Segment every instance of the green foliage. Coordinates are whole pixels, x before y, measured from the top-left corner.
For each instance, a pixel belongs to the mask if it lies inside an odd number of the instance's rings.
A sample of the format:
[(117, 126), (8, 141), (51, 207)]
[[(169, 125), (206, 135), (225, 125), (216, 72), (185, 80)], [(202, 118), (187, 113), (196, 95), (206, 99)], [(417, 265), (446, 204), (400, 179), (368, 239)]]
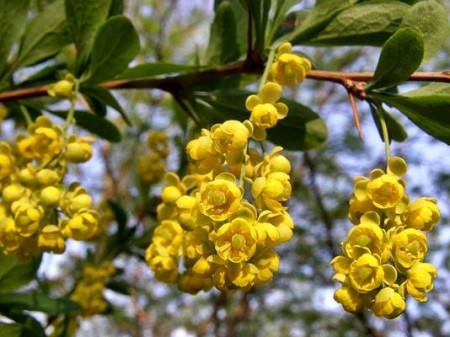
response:
[(4, 310), (9, 311), (23, 310), (36, 311), (40, 311), (51, 315), (66, 314), (75, 312), (80, 310), (80, 306), (76, 303), (67, 299), (54, 299), (40, 293), (34, 292), (36, 293), (18, 293), (0, 294), (0, 311)]
[[(76, 110), (74, 115), (77, 125), (81, 127), (95, 135), (103, 139), (107, 140), (111, 142), (120, 142), (122, 138), (121, 132), (119, 130), (116, 125), (105, 118), (91, 113), (87, 111)], [(49, 110), (49, 112), (53, 114), (62, 118), (66, 118), (67, 114), (67, 111)]]
[(130, 20), (123, 16), (117, 15), (108, 19), (100, 28), (95, 38), (92, 50), (91, 60), (87, 74), (83, 79), (84, 82), (93, 83), (98, 83), (110, 79), (124, 71), (128, 65), (138, 53), (140, 47), (139, 38)]
[(400, 29), (388, 39), (384, 45), (373, 77), (366, 88), (366, 91), (381, 88), (387, 88), (395, 86), (407, 80), (410, 76), (419, 66), (422, 60), (424, 52), (424, 43), (419, 33), (415, 29), (405, 28)]
[(250, 0), (246, 0), (248, 10), (251, 14), (253, 27), (254, 31), (254, 43), (253, 48), (260, 52), (264, 50), (266, 46), (265, 44), (266, 40), (266, 33), (268, 26), (269, 14), (271, 6), (271, 0), (262, 0), (258, 1)]
[(17, 324), (14, 324), (0, 323), (0, 335), (3, 337), (21, 337), (22, 329), (21, 325)]
[[(409, 9), (409, 6), (399, 1), (383, 0), (379, 1), (372, 1), (359, 3), (343, 10), (331, 20), (325, 28), (317, 35), (303, 42), (305, 44), (323, 46), (348, 45), (359, 45), (380, 46), (397, 30), (401, 23), (403, 17)], [(298, 43), (297, 38), (293, 42)]]
[(224, 64), (238, 59), (242, 53), (239, 43), (239, 36), (242, 32), (242, 28), (238, 27), (238, 19), (234, 6), (240, 6), (235, 3), (233, 7), (232, 1), (222, 1), (216, 9), (214, 19), (211, 25), (209, 43), (206, 52), (206, 63), (211, 65)]
[(8, 58), (11, 47), (15, 41), (20, 35), (23, 28), (29, 3), (29, 0), (19, 0), (15, 1), (5, 0), (0, 0), (0, 23), (1, 21), (0, 30), (0, 76), (3, 72)]
[(272, 20), (270, 20), (268, 29), (267, 34), (267, 45), (271, 45), (274, 41), (273, 41), (276, 34), (283, 22), (286, 18), (286, 15), (291, 8), (297, 3), (297, 0), (277, 0), (272, 3), (272, 9), (274, 13)]
[[(327, 128), (324, 122), (317, 113), (313, 112), (310, 108), (291, 100), (284, 99), (281, 101), (288, 105), (289, 109), (288, 116), (284, 119), (279, 121), (276, 128), (267, 130), (268, 140), (288, 150), (302, 151), (316, 148), (324, 144), (327, 138)], [(248, 119), (250, 112), (245, 109), (245, 100), (251, 92), (240, 90), (232, 91), (219, 91), (209, 95), (198, 95), (197, 107), (199, 110), (199, 117), (203, 123), (210, 126), (215, 123), (220, 123), (228, 119), (232, 119), (243, 120)]]
[(411, 91), (398, 95), (384, 93), (382, 94), (374, 93), (369, 96), (384, 102), (397, 109), (405, 115), (420, 128), (432, 136), (450, 145), (450, 116), (448, 112), (450, 108), (450, 84), (438, 83), (433, 83), (416, 90)]
[(82, 85), (80, 88), (80, 92), (86, 97), (91, 100), (97, 103), (94, 107), (99, 107), (100, 111), (99, 115), (104, 117), (103, 110), (103, 106), (109, 106), (119, 112), (122, 117), (127, 123), (128, 125), (132, 125), (128, 118), (125, 112), (119, 103), (116, 99), (111, 93), (110, 91), (102, 87), (93, 85)]
[(317, 0), (314, 8), (310, 11), (305, 19), (291, 35), (288, 39), (290, 41), (294, 44), (303, 44), (317, 36), (335, 17), (339, 13), (343, 10), (353, 5), (359, 1), (357, 0), (334, 1), (322, 0)]
[(394, 141), (399, 142), (403, 142), (408, 139), (408, 134), (400, 122), (393, 116), (384, 109), (381, 104), (375, 105), (371, 104), (370, 106), (372, 115), (379, 134), (381, 139), (384, 143), (380, 118), (381, 114), (384, 118), (388, 132), (388, 137), (390, 142)]
[(41, 261), (40, 257), (25, 261), (20, 261), (16, 256), (6, 255), (0, 251), (0, 294), (9, 292), (18, 288), (26, 285), (32, 281), (35, 277)]
[(68, 29), (64, 12), (64, 0), (56, 0), (34, 18), (32, 20), (27, 27), (20, 45), (17, 61), (13, 65), (13, 69), (26, 66), (30, 66), (43, 61), (54, 56), (60, 52), (64, 46), (70, 43), (70, 38), (68, 33)]
[(65, 10), (67, 19), (73, 40), (77, 49), (77, 59), (78, 71), (75, 73), (79, 73), (79, 68), (86, 64), (96, 35), (100, 27), (106, 19), (110, 10), (111, 4), (111, 0), (99, 0), (95, 1), (85, 0), (65, 0)]
[(419, 2), (410, 8), (406, 13), (401, 23), (401, 27), (411, 27), (417, 29), (422, 35), (424, 43), (424, 54), (423, 63), (429, 60), (442, 46), (448, 36), (449, 31), (447, 14), (444, 7), (436, 1), (432, 0), (428, 1), (423, 1)]

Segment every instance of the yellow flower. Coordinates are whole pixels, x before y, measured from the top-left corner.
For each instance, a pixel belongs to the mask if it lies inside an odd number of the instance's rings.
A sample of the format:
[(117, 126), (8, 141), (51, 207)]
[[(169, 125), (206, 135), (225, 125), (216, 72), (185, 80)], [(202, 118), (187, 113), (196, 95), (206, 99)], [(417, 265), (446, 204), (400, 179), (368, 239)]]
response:
[(369, 212), (362, 216), (360, 224), (352, 228), (348, 234), (347, 240), (343, 244), (343, 250), (347, 256), (354, 259), (359, 256), (353, 252), (354, 247), (358, 248), (364, 247), (370, 250), (371, 254), (377, 254), (381, 259), (384, 262), (388, 260), (390, 256), (389, 248), (385, 231), (379, 227), (379, 222), (380, 220), (378, 214), (374, 212)]
[(277, 101), (281, 98), (282, 90), (281, 86), (274, 82), (267, 82), (262, 88), (258, 95), (250, 95), (247, 99), (245, 104), (247, 110), (251, 111), (251, 115), (250, 120), (254, 126), (253, 138), (257, 140), (263, 140), (266, 136), (266, 129), (274, 127), (277, 124), (278, 120), (285, 118), (288, 112), (288, 108), (286, 104)]
[(255, 278), (254, 282), (255, 286), (268, 282), (273, 279), (273, 272), (277, 272), (279, 270), (279, 266), (280, 258), (278, 254), (271, 249), (265, 249), (255, 254), (255, 255), (250, 262), (258, 268), (258, 272)]
[(11, 174), (14, 167), (14, 159), (12, 155), (11, 154), (11, 150), (9, 144), (5, 142), (0, 142), (0, 180), (2, 180), (7, 177)]
[(161, 181), (163, 178), (166, 170), (166, 166), (165, 159), (161, 158), (159, 154), (153, 153), (146, 156), (140, 156), (137, 161), (137, 170), (140, 180), (144, 184), (150, 184)]
[(371, 308), (375, 315), (384, 317), (392, 319), (398, 316), (403, 313), (406, 308), (406, 304), (404, 298), (391, 287), (387, 287), (380, 290), (375, 297)]
[(62, 233), (67, 237), (69, 237), (75, 240), (87, 240), (91, 238), (95, 233), (97, 229), (98, 219), (98, 213), (94, 210), (83, 209), (78, 212), (72, 216), (69, 220), (64, 221), (62, 224)]
[(252, 194), (256, 201), (257, 206), (260, 208), (265, 208), (275, 212), (281, 212), (285, 210), (285, 208), (281, 203), (289, 198), (291, 194), (291, 186), (289, 180), (290, 179), (288, 174), (281, 172), (273, 172), (264, 177), (259, 177), (253, 182), (252, 189)]
[(150, 267), (154, 272), (157, 279), (163, 282), (170, 283), (175, 283), (178, 277), (178, 258), (171, 255), (165, 247), (152, 244), (148, 247), (146, 251), (145, 258), (147, 262)]
[(165, 185), (161, 193), (161, 197), (164, 203), (168, 204), (172, 204), (176, 202), (179, 198), (185, 194), (186, 188), (177, 175), (173, 172), (169, 172), (164, 176)]
[(87, 190), (78, 183), (72, 183), (66, 191), (60, 203), (63, 210), (67, 215), (71, 216), (81, 211), (81, 210), (90, 209), (92, 204), (92, 199), (86, 191)]
[(30, 194), (30, 190), (26, 189), (22, 185), (17, 183), (13, 183), (3, 188), (2, 195), (4, 203), (5, 202), (9, 204), (11, 204), (15, 202), (23, 197), (27, 196)]
[(259, 272), (258, 268), (254, 265), (250, 263), (246, 263), (242, 263), (234, 264), (227, 264), (227, 276), (231, 283), (236, 286), (242, 288), (249, 288), (253, 286), (255, 279)]
[(216, 151), (225, 155), (225, 159), (229, 165), (234, 165), (242, 162), (245, 156), (245, 150), (248, 143), (248, 139), (251, 135), (253, 130), (252, 124), (247, 121), (243, 123), (236, 120), (229, 120), (221, 124), (216, 124), (211, 127), (211, 137)]
[(178, 213), (178, 220), (183, 229), (191, 231), (195, 228), (201, 226), (209, 224), (211, 222), (210, 218), (204, 215), (199, 211), (198, 206), (197, 200), (194, 196), (182, 195), (176, 202), (176, 206)]
[(39, 227), (39, 223), (43, 216), (43, 211), (42, 207), (37, 206), (30, 201), (32, 200), (22, 199), (14, 202), (11, 207), (12, 213), (13, 212), (17, 230), (23, 237), (28, 237), (32, 235), (37, 231)]
[[(35, 175), (37, 183), (42, 187), (53, 185), (60, 181), (61, 179), (60, 175), (55, 171), (50, 169), (40, 169)], [(33, 175), (32, 168), (33, 167), (28, 167), (29, 172), (30, 171), (31, 175)]]
[(18, 232), (16, 228), (15, 221), (11, 217), (7, 217), (0, 220), (0, 244), (4, 249), (6, 253), (11, 254), (16, 253), (19, 248), (21, 244), (22, 239)]
[(63, 253), (65, 249), (65, 243), (64, 238), (58, 226), (52, 225), (45, 225), (39, 234), (37, 243), (38, 247), (45, 251), (49, 252), (53, 252), (59, 254)]
[(66, 146), (66, 150), (64, 154), (65, 159), (69, 162), (74, 163), (83, 163), (88, 161), (92, 157), (93, 151), (91, 144), (94, 140), (88, 137), (78, 138), (75, 136), (70, 136), (68, 142)]
[(400, 184), (399, 179), (397, 176), (389, 174), (384, 174), (379, 177), (372, 180), (367, 184), (367, 192), (368, 196), (372, 201), (376, 207), (383, 209), (392, 208), (398, 205), (402, 200), (404, 196), (404, 187)]
[(230, 222), (223, 225), (219, 228), (214, 244), (218, 255), (224, 260), (228, 260), (234, 263), (239, 263), (243, 261), (247, 261), (255, 254), (257, 235), (254, 227), (243, 218), (235, 218)]
[(384, 279), (384, 272), (379, 260), (377, 257), (370, 254), (362, 254), (358, 259), (351, 263), (350, 267), (349, 276), (350, 281), (352, 286), (357, 292), (362, 293), (367, 293), (379, 287)]
[(187, 273), (183, 273), (180, 277), (178, 281), (178, 286), (181, 291), (186, 292), (191, 294), (195, 294), (202, 290), (207, 291), (212, 287), (212, 281), (210, 277), (204, 277), (197, 275)]
[(155, 152), (160, 156), (163, 158), (167, 157), (169, 153), (169, 149), (168, 138), (167, 134), (163, 131), (152, 131), (148, 133), (147, 137), (146, 142), (149, 148)]
[(59, 202), (61, 197), (61, 193), (60, 189), (54, 186), (47, 186), (41, 190), (39, 200), (42, 205), (48, 207), (56, 206)]
[(175, 221), (171, 220), (163, 220), (155, 229), (153, 235), (152, 241), (154, 245), (165, 247), (170, 254), (178, 256), (180, 253), (181, 246), (183, 239), (183, 230), (179, 223)]
[(370, 199), (366, 197), (359, 199), (354, 196), (352, 196), (349, 202), (349, 209), (348, 216), (350, 221), (355, 225), (359, 224), (360, 223), (360, 219), (363, 214), (370, 211), (376, 211), (377, 209)]
[(205, 174), (210, 172), (219, 167), (223, 164), (224, 159), (223, 155), (215, 150), (214, 143), (208, 130), (203, 129), (200, 137), (189, 142), (186, 147), (187, 153), (190, 159), (194, 165), (198, 173)]
[(201, 186), (199, 196), (200, 199), (199, 208), (202, 213), (215, 221), (224, 221), (239, 208), (240, 202), (242, 198), (242, 191), (236, 184), (236, 180), (234, 176), (228, 173), (221, 173), (213, 180)]
[(50, 96), (69, 99), (71, 102), (75, 102), (77, 97), (75, 90), (76, 81), (75, 77), (71, 74), (66, 74), (63, 79), (55, 83), (48, 86), (47, 92)]
[(279, 153), (284, 149), (279, 146), (275, 146), (272, 150), (270, 154), (265, 156), (262, 163), (258, 169), (258, 174), (262, 177), (267, 175), (272, 172), (281, 172), (289, 174), (291, 170), (291, 165), (289, 159)]
[(286, 42), (279, 48), (277, 60), (271, 65), (271, 75), (274, 80), (281, 85), (293, 86), (297, 85), (302, 82), (305, 78), (307, 73), (311, 70), (311, 63), (305, 58), (299, 56), (292, 53), (292, 47), (290, 43)]
[(348, 286), (343, 286), (335, 291), (334, 296), (335, 301), (341, 304), (346, 311), (352, 313), (356, 313), (362, 311), (365, 302), (363, 295), (359, 293), (352, 288)]
[(214, 253), (214, 249), (211, 244), (208, 238), (208, 231), (201, 227), (197, 227), (192, 231), (186, 233), (183, 243), (183, 255), (186, 261), (195, 261), (202, 257), (206, 257), (211, 255)]
[(406, 288), (409, 294), (413, 297), (419, 302), (423, 302), (427, 300), (427, 297), (423, 294), (433, 289), (433, 280), (437, 275), (437, 270), (432, 264), (419, 262), (414, 265), (407, 271), (407, 275)]
[(417, 262), (422, 261), (428, 249), (427, 240), (426, 236), (421, 232), (412, 228), (408, 228), (404, 230), (393, 236), (392, 251), (393, 256), (400, 265), (405, 268), (410, 268)]
[(439, 209), (437, 205), (437, 200), (430, 198), (423, 197), (416, 200), (409, 205), (407, 210), (406, 221), (405, 221), (407, 226), (410, 227), (425, 231), (432, 230), (435, 225), (436, 225), (440, 218), (440, 213)]

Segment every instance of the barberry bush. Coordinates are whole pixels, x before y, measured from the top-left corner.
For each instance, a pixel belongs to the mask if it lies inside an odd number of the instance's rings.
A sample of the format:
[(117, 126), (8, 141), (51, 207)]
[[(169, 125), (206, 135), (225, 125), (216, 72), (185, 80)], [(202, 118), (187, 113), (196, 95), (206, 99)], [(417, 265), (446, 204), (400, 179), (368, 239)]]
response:
[(449, 194), (450, 95), (448, 3), (432, 0), (337, 1), (231, 0), (199, 1), (123, 0), (0, 0), (0, 337), (60, 337), (93, 335), (156, 336), (382, 336), (447, 335), (450, 301), (447, 217)]

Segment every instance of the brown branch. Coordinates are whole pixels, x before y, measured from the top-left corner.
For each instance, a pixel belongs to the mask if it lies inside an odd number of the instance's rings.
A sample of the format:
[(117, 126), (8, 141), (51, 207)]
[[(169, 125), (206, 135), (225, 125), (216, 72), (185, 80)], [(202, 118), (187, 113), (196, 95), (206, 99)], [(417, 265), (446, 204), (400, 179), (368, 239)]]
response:
[[(181, 89), (188, 88), (193, 85), (202, 83), (226, 76), (238, 74), (257, 74), (262, 73), (264, 69), (264, 65), (262, 61), (252, 58), (250, 62), (247, 60), (229, 64), (210, 69), (201, 70), (194, 73), (183, 74), (162, 78), (155, 78), (131, 80), (114, 80), (101, 83), (100, 85), (108, 89), (160, 89), (171, 93), (176, 92)], [(363, 90), (363, 84), (371, 80), (373, 76), (373, 72), (338, 72), (319, 70), (311, 70), (307, 75), (308, 79), (327, 81), (340, 84), (353, 92), (354, 96), (359, 97), (353, 91), (358, 91)], [(4, 102), (31, 98), (43, 96), (47, 96), (47, 86), (40, 86), (38, 87), (24, 88), (0, 93), (0, 102)], [(413, 73), (408, 81), (443, 82), (450, 83), (450, 71), (442, 71), (438, 72), (421, 72)]]
[(349, 91), (348, 90), (348, 95), (350, 103), (352, 108), (354, 120), (355, 125), (357, 129), (360, 141), (362, 141), (363, 137), (362, 134), (362, 130), (360, 121), (359, 117), (359, 113), (353, 94)]

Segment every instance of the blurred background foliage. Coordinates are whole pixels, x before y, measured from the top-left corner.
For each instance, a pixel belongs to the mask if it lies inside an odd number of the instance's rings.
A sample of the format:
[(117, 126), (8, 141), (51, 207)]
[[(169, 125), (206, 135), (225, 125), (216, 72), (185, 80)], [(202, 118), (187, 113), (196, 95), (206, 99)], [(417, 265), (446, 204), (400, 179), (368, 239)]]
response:
[[(437, 265), (439, 274), (428, 302), (419, 305), (409, 300), (407, 314), (391, 321), (379, 319), (371, 315), (357, 316), (345, 313), (332, 297), (335, 286), (331, 280), (330, 259), (337, 254), (351, 224), (347, 219), (347, 204), (353, 187), (352, 180), (354, 176), (367, 174), (372, 168), (384, 166), (384, 148), (367, 105), (358, 102), (364, 140), (359, 140), (346, 90), (336, 84), (320, 81), (306, 80), (299, 89), (290, 91), (285, 97), (302, 103), (320, 114), (328, 126), (328, 140), (321, 148), (304, 152), (287, 151), (293, 165), (291, 180), (294, 194), (288, 205), (295, 221), (295, 237), (280, 248), (281, 267), (271, 283), (248, 293), (238, 292), (226, 295), (214, 290), (196, 295), (183, 294), (174, 286), (167, 286), (156, 280), (143, 259), (144, 253), (156, 224), (155, 207), (159, 201), (160, 184), (145, 186), (140, 182), (135, 169), (148, 130), (163, 130), (170, 138), (169, 170), (182, 170), (186, 164), (183, 148), (192, 135), (199, 131), (199, 126), (189, 122), (183, 107), (167, 93), (159, 90), (123, 90), (114, 92), (131, 122), (131, 127), (126, 124), (119, 114), (111, 110), (108, 114), (124, 134), (121, 143), (97, 142), (95, 159), (74, 173), (94, 194), (96, 201), (106, 198), (117, 201), (115, 213), (117, 219), (108, 231), (117, 236), (117, 241), (100, 240), (97, 244), (70, 243), (64, 256), (45, 255), (38, 272), (39, 280), (28, 286), (52, 296), (63, 296), (69, 292), (86, 259), (94, 260), (103, 254), (115, 257), (114, 264), (121, 272), (108, 285), (106, 297), (111, 304), (106, 314), (82, 320), (77, 336), (121, 336), (125, 337), (178, 336), (299, 336), (376, 336), (383, 337), (406, 336), (450, 336), (450, 231), (448, 227), (450, 192), (450, 149), (421, 131), (400, 113), (392, 112), (405, 126), (409, 137), (406, 142), (392, 144), (392, 153), (404, 157), (409, 164), (408, 185), (412, 197), (423, 195), (437, 196), (442, 212), (442, 219), (430, 238), (430, 261)], [(141, 49), (134, 63), (163, 62), (197, 65), (214, 59), (213, 50), (208, 49), (209, 29), (214, 16), (214, 1), (152, 0), (126, 0), (123, 12), (130, 17), (139, 34)], [(380, 50), (372, 47), (316, 48), (306, 47), (295, 49), (311, 58), (316, 68), (339, 71), (366, 71), (375, 69)], [(280, 29), (288, 31), (305, 17), (305, 13), (314, 6), (314, 1), (304, 0), (295, 5)], [(422, 70), (450, 70), (450, 42), (448, 38), (442, 49)], [(234, 83), (248, 84), (251, 91), (256, 77), (248, 76)], [(34, 0), (36, 11), (45, 7), (46, 0)], [(127, 232), (132, 237), (125, 248), (120, 245)], [(407, 83), (403, 88), (415, 88), (417, 84)], [(205, 83), (206, 86), (220, 86), (220, 83)]]

